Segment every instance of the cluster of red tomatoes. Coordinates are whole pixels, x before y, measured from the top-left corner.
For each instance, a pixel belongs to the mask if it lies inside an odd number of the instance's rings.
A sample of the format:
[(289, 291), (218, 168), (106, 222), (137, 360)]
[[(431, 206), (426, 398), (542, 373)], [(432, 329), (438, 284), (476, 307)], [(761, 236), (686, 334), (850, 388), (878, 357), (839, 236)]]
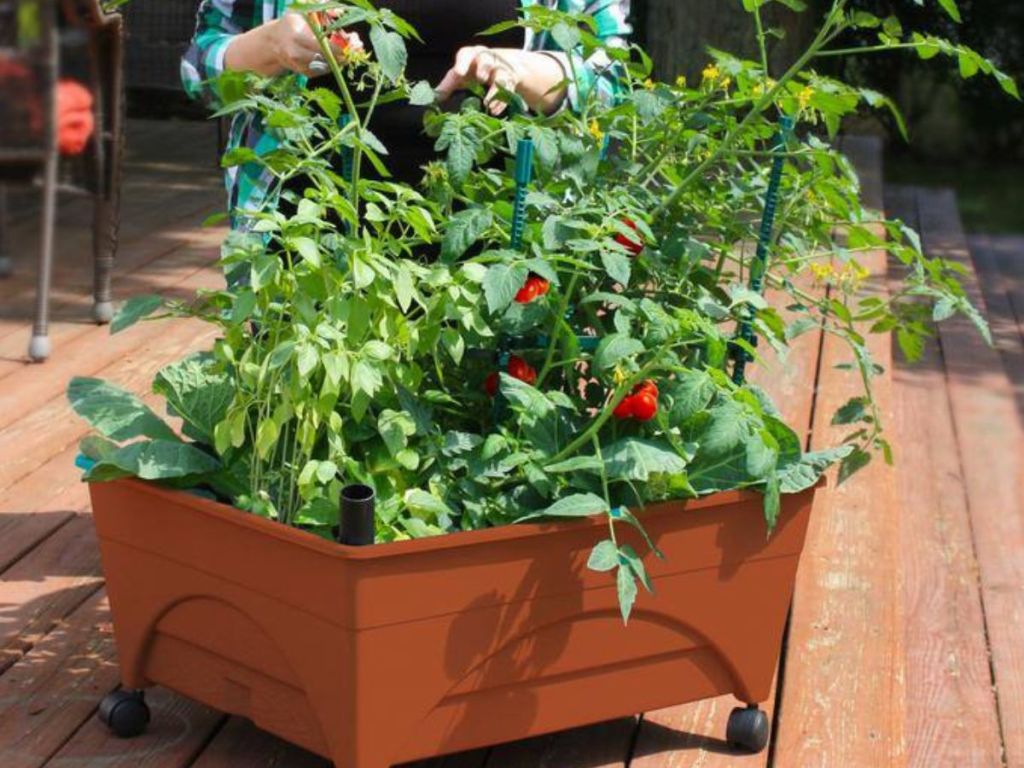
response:
[(620, 420), (633, 419), (643, 422), (651, 421), (658, 413), (658, 401), (660, 393), (657, 386), (653, 381), (647, 380), (639, 384), (632, 390), (631, 394), (625, 397), (614, 410), (614, 416)]
[[(615, 409), (614, 414), (619, 419), (634, 419), (643, 422), (652, 420), (657, 413), (659, 392), (653, 381), (645, 381), (637, 386)], [(528, 304), (548, 294), (550, 290), (550, 282), (541, 276), (531, 273), (523, 286), (516, 294), (515, 301), (520, 304)], [(509, 376), (531, 385), (537, 381), (537, 371), (519, 356), (511, 355), (506, 369)], [(645, 248), (642, 238), (637, 241), (621, 233), (616, 235), (615, 241), (635, 256), (639, 256)], [(484, 383), (484, 391), (492, 398), (497, 396), (500, 386), (500, 375), (496, 371), (489, 374)], [(626, 218), (622, 221), (635, 232), (639, 232), (638, 227), (633, 220)]]

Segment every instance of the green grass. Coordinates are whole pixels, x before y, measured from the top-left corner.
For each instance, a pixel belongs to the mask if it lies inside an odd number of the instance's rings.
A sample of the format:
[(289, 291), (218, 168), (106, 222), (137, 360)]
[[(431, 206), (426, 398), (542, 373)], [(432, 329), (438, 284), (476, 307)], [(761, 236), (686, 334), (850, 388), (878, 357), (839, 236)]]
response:
[(886, 182), (895, 184), (951, 187), (956, 190), (965, 227), (970, 233), (1024, 233), (1024, 164), (1019, 163), (1000, 166), (945, 163), (940, 161), (929, 162), (916, 159), (895, 157), (887, 161)]

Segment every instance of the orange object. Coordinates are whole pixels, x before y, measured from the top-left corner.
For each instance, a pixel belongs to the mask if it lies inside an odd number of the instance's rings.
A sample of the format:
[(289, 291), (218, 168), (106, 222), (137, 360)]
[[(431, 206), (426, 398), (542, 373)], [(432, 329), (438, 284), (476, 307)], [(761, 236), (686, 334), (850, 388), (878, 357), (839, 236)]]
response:
[(95, 120), (93, 112), (93, 96), (87, 88), (77, 81), (65, 79), (59, 82), (57, 89), (57, 143), (59, 152), (63, 155), (70, 156), (81, 154), (88, 145), (95, 129)]
[[(593, 545), (607, 535), (606, 519), (512, 526), (358, 548), (342, 546), (189, 494), (126, 479), (90, 487), (125, 688), (159, 684), (218, 709), (252, 719), (259, 727), (333, 760), (337, 768), (386, 768), (395, 763), (499, 743), (729, 693), (750, 704), (768, 699), (815, 490), (784, 498), (778, 530), (766, 538), (761, 495), (734, 491), (691, 502), (654, 505), (643, 515), (645, 526), (667, 558), (645, 557), (657, 594), (640, 593), (628, 627), (622, 625), (614, 579), (586, 568)], [(644, 551), (631, 528), (620, 526), (620, 539)]]

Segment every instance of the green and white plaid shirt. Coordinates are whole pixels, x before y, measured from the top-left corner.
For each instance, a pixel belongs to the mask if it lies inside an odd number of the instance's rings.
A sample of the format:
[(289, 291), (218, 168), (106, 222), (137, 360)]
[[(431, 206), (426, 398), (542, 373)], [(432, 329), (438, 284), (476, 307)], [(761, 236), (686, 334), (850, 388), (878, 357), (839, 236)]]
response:
[[(210, 82), (223, 72), (225, 52), (234, 37), (279, 17), (287, 10), (291, 0), (202, 0), (197, 15), (197, 28), (191, 44), (182, 59), (181, 74), (185, 89), (190, 96), (215, 105), (216, 95)], [(628, 21), (631, 0), (519, 0), (523, 7), (541, 4), (567, 12), (586, 12), (593, 16), (598, 28), (598, 36), (611, 45), (623, 45), (631, 30)], [(585, 61), (579, 51), (570, 51), (580, 85), (572, 84), (567, 98), (574, 107), (595, 91), (602, 98), (613, 99), (618, 88), (618, 81), (607, 57), (599, 54)], [(271, 178), (259, 165), (251, 164), (226, 170), (229, 211), (258, 210), (266, 199)], [(227, 147), (248, 146), (261, 155), (277, 147), (275, 139), (263, 130), (256, 115), (240, 114), (233, 121)], [(526, 50), (559, 50), (548, 35), (537, 36), (527, 31)]]

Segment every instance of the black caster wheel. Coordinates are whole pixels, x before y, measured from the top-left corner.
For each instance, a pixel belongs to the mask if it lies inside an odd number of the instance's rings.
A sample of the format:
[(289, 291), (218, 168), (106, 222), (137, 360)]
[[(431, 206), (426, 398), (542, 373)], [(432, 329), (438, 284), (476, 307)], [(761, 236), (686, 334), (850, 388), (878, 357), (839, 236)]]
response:
[(765, 713), (756, 707), (751, 706), (744, 708), (735, 708), (731, 713), (728, 720), (726, 735), (727, 742), (733, 747), (751, 753), (760, 753), (768, 744), (770, 727), (768, 719)]
[(121, 738), (132, 738), (144, 733), (150, 721), (150, 710), (144, 699), (144, 693), (140, 691), (117, 690), (108, 694), (100, 703), (98, 714), (100, 719), (109, 729), (113, 734)]

